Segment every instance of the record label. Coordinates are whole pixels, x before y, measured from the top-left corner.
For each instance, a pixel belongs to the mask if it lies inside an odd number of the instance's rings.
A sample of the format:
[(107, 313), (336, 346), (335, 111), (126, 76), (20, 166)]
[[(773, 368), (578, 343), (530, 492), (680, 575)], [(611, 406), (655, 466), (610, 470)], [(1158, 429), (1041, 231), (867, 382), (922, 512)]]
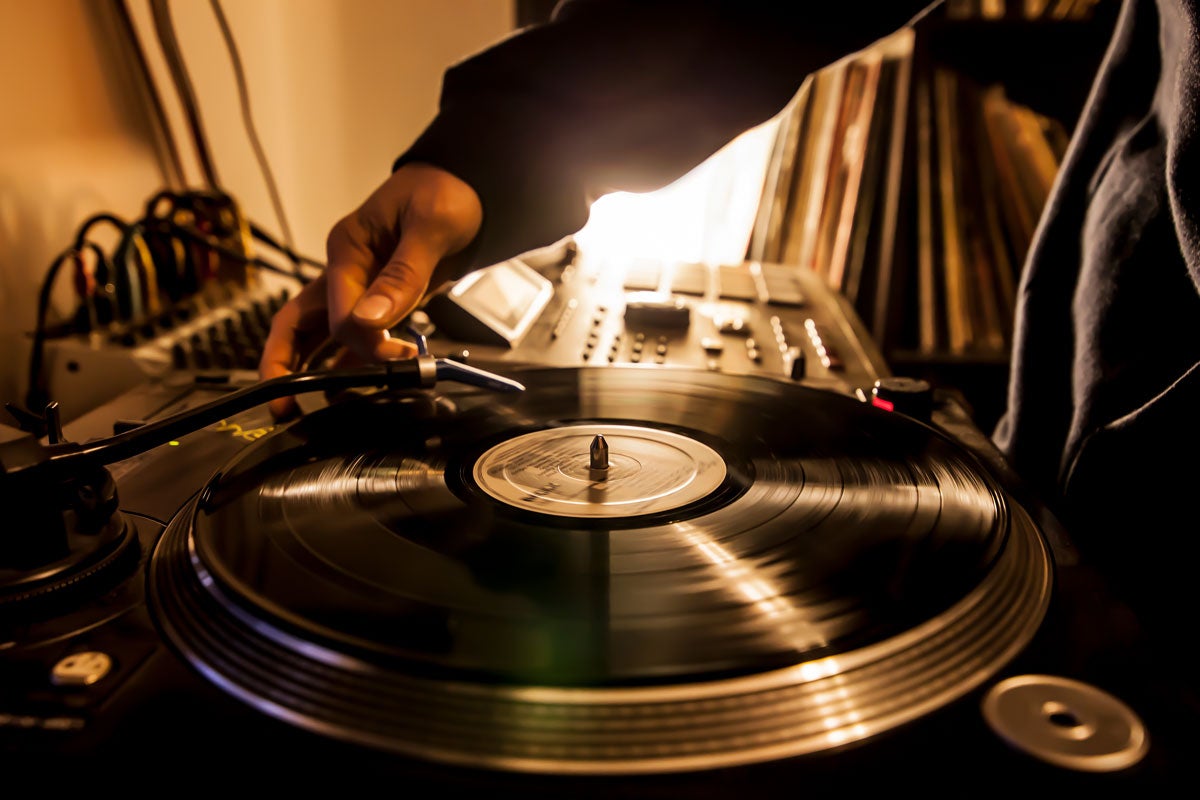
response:
[[(626, 517), (672, 510), (701, 499), (720, 487), (728, 474), (723, 460), (717, 452), (692, 438), (659, 429), (638, 426), (582, 424), (531, 432), (506, 441), (483, 453), (474, 465), (473, 476), (479, 487), (495, 499), (521, 509), (560, 516), (588, 518)], [(593, 450), (603, 441), (605, 466), (594, 467)]]

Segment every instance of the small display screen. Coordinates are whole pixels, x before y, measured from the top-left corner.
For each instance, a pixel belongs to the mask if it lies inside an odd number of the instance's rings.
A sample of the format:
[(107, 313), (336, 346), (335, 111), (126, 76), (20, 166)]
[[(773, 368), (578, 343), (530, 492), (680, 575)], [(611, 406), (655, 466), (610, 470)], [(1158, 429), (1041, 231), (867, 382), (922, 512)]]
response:
[(534, 301), (538, 296), (540, 288), (512, 269), (493, 268), (484, 271), (478, 280), (471, 285), (469, 293), (470, 302), (489, 315), (492, 319), (510, 330), (516, 329)]
[(438, 292), (430, 297), (425, 308), (434, 324), (447, 336), (467, 342), (513, 346), (525, 333), (542, 312), (553, 294), (553, 284), (544, 276), (518, 260), (514, 259), (471, 272), (446, 292)]

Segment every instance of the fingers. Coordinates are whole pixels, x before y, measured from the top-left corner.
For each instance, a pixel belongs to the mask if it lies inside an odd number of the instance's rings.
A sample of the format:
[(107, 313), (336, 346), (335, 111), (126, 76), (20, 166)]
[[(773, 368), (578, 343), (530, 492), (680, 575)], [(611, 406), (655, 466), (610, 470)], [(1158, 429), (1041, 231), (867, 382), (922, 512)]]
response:
[(356, 324), (367, 329), (387, 329), (397, 324), (414, 309), (425, 292), (434, 269), (443, 254), (428, 246), (422, 239), (426, 233), (415, 226), (411, 226), (387, 263), (353, 307), (351, 313)]
[[(482, 205), (472, 187), (444, 170), (428, 165), (409, 164), (395, 171), (360, 207), (337, 223), (327, 237), (327, 265), (324, 274), (306, 286), (275, 315), (259, 363), (260, 378), (267, 380), (294, 372), (316, 345), (331, 335), (355, 357), (366, 362), (413, 357), (416, 346), (388, 333), (418, 306), (438, 265), (447, 257), (460, 253), (476, 236), (482, 224)], [(289, 397), (270, 401), (271, 413), (279, 420), (296, 412), (296, 402)]]
[(354, 222), (348, 222), (346, 226), (332, 233), (329, 242), (328, 291), (329, 328), (339, 340), (364, 360), (380, 360), (397, 356), (391, 354), (401, 351), (403, 358), (412, 355), (405, 344), (391, 338), (387, 330), (399, 323), (418, 303), (428, 283), (428, 276), (423, 274), (423, 267), (415, 267), (394, 257), (377, 273), (372, 260), (360, 243), (349, 239), (352, 235), (364, 236), (362, 231), (353, 231)]
[[(320, 340), (328, 336), (326, 307), (327, 303), (325, 279), (323, 275), (304, 287), (300, 292), (281, 307), (272, 320), (270, 329), (263, 345), (259, 363), (259, 375), (262, 380), (268, 380), (292, 373)], [(295, 412), (295, 402), (290, 396), (270, 401), (269, 408), (276, 420), (286, 418)]]
[(482, 221), (482, 210), (478, 196), (471, 187), (446, 171), (426, 165), (410, 164), (399, 169), (357, 210), (333, 228), (327, 242), (329, 286), (329, 323), (337, 338), (365, 358), (379, 359), (395, 349), (386, 331), (401, 322), (420, 302), (441, 259), (462, 250), (476, 236)]
[(376, 258), (369, 244), (377, 235), (364, 226), (358, 215), (352, 215), (339, 223), (330, 233), (327, 245), (327, 281), (328, 311), (327, 326), (334, 336), (362, 359), (369, 361), (387, 338), (386, 329), (347, 324), (350, 311), (367, 290), (376, 271), (375, 262)]
[(276, 313), (272, 319), (270, 328), (263, 344), (259, 362), (259, 373), (261, 378), (266, 380), (282, 376), (294, 371), (298, 358), (298, 333), (305, 295), (315, 292), (319, 293), (324, 289), (314, 281), (285, 303)]

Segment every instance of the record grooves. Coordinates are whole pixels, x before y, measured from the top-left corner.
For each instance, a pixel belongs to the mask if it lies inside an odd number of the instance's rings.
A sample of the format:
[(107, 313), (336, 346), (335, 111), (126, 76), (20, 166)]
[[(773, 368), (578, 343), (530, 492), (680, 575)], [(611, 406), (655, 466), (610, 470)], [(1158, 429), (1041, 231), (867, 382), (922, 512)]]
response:
[[(964, 449), (933, 429), (839, 395), (773, 380), (679, 370), (526, 368), (508, 371), (531, 389), (508, 398), (469, 388), (351, 398), (276, 432), (243, 451), (169, 524), (149, 563), (149, 600), (172, 646), (212, 683), (268, 715), (340, 740), (440, 763), (540, 774), (646, 774), (710, 769), (828, 751), (892, 730), (965, 696), (1003, 668), (1033, 637), (1049, 605), (1052, 559), (1035, 524)], [(588, 474), (587, 444), (600, 434), (610, 441), (609, 474)]]

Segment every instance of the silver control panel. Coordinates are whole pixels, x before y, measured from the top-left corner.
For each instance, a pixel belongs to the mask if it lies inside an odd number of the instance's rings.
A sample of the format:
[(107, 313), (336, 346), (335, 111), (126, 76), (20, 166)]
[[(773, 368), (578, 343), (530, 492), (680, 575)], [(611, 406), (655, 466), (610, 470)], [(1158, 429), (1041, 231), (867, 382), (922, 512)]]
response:
[[(505, 307), (510, 300), (493, 292), (451, 303), (440, 297), (417, 315), (434, 355), (567, 366), (622, 364), (684, 366), (738, 374), (765, 373), (851, 394), (870, 389), (877, 379), (891, 375), (881, 354), (850, 305), (811, 271), (797, 266), (754, 262), (716, 265), (645, 260), (624, 264), (592, 263), (577, 253), (559, 263), (543, 264), (520, 259), (486, 268), (497, 273), (494, 280), (476, 282), (482, 286), (516, 285), (505, 273), (527, 275), (531, 268), (542, 276), (550, 299), (539, 303), (538, 313), (516, 334), (507, 329), (502, 337), (486, 335), (487, 319), (511, 315)], [(464, 326), (460, 317), (473, 308), (476, 326)]]

